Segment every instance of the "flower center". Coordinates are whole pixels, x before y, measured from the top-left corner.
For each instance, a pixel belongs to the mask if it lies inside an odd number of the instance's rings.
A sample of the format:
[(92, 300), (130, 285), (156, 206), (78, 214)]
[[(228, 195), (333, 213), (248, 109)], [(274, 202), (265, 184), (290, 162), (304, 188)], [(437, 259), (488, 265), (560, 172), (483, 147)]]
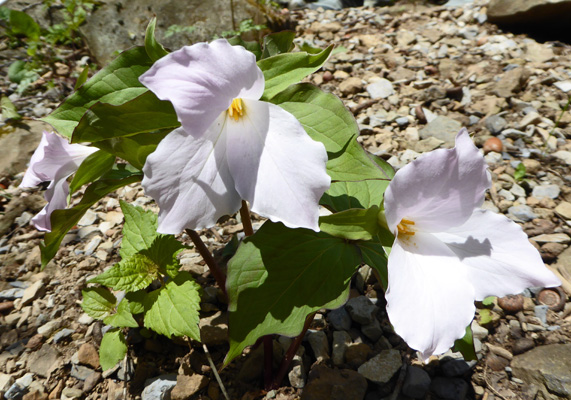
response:
[(397, 226), (399, 236), (400, 235), (404, 235), (413, 236), (415, 233), (414, 227), (415, 223), (414, 221), (406, 219), (403, 218), (399, 224)]
[(236, 121), (238, 121), (243, 115), (245, 111), (243, 102), (241, 98), (235, 98), (232, 102), (230, 106), (227, 111), (229, 116), (235, 120)]

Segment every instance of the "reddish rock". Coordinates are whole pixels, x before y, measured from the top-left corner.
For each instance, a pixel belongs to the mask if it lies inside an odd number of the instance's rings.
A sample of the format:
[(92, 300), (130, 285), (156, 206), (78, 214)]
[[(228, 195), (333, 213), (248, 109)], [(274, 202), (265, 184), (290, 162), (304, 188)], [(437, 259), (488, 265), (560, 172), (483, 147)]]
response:
[(484, 153), (486, 154), (493, 151), (494, 152), (501, 153), (503, 149), (503, 145), (500, 139), (499, 139), (495, 137), (491, 137), (484, 142), (483, 149)]

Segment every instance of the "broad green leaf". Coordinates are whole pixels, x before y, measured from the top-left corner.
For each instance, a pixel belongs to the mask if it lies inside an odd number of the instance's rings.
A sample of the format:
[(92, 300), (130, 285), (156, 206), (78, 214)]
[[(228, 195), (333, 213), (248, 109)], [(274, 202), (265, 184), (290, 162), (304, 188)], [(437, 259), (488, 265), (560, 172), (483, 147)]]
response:
[(332, 236), (350, 240), (371, 240), (375, 238), (379, 230), (378, 220), (377, 216), (379, 212), (379, 207), (375, 205), (367, 209), (351, 209), (319, 218), (319, 224), (320, 230)]
[(266, 35), (263, 39), (263, 51), (262, 58), (267, 58), (275, 55), (284, 53), (291, 52), (295, 46), (293, 43), (295, 36), (295, 31), (282, 31), (280, 32), (273, 33)]
[(387, 267), (388, 257), (387, 246), (385, 246), (378, 240), (373, 241), (360, 241), (356, 243), (360, 250), (362, 258), (362, 262), (375, 269), (378, 273), (382, 287), (386, 290), (388, 286), (388, 274)]
[(11, 35), (18, 36), (25, 36), (33, 40), (37, 40), (40, 35), (40, 27), (34, 20), (34, 19), (24, 12), (10, 9), (6, 7), (0, 7), (0, 20), (5, 20), (7, 23), (7, 28)]
[(130, 327), (135, 328), (140, 327), (136, 321), (133, 317), (130, 310), (129, 301), (125, 298), (123, 298), (117, 307), (116, 313), (105, 318), (103, 322), (108, 325), (115, 327)]
[(262, 54), (262, 50), (259, 42), (255, 41), (245, 41), (238, 35), (227, 39), (229, 43), (233, 46), (241, 46), (255, 55), (257, 61), (261, 59)]
[(127, 345), (123, 334), (120, 328), (114, 328), (106, 332), (103, 337), (100, 345), (99, 354), (101, 367), (103, 371), (105, 371), (113, 367), (124, 358), (127, 352)]
[(144, 312), (144, 303), (147, 293), (145, 290), (138, 290), (140, 291), (126, 293), (125, 297), (129, 302), (129, 308), (131, 313), (135, 315), (136, 314), (140, 314)]
[(180, 266), (177, 255), (187, 247), (176, 239), (173, 235), (159, 234), (148, 249), (141, 251), (141, 254), (146, 256), (156, 264), (160, 273), (168, 275), (173, 278), (177, 275)]
[(225, 365), (241, 353), (243, 349), (264, 335), (277, 334), (288, 336), (296, 336), (301, 332), (307, 315), (323, 308), (333, 309), (340, 306), (347, 300), (350, 280), (361, 259), (357, 246), (339, 238), (335, 238), (322, 232), (317, 233), (307, 229), (289, 229), (280, 223), (272, 223), (267, 221), (256, 234), (246, 239), (240, 246), (236, 254), (228, 263), (228, 277), (227, 282), (229, 301), (230, 350), (225, 359)]
[(332, 45), (317, 54), (311, 54), (304, 52), (286, 53), (280, 54), (258, 61), (258, 65), (262, 71), (265, 78), (265, 88), (264, 93), (261, 99), (266, 101), (285, 89), (292, 84), (297, 83), (305, 77), (319, 69), (327, 60), (333, 47)]
[(461, 353), (466, 361), (477, 360), (477, 356), (475, 350), (472, 331), (470, 325), (467, 325), (465, 336), (461, 339), (456, 340), (454, 344), (453, 351)]
[(114, 295), (106, 288), (97, 287), (95, 288), (90, 288), (82, 290), (83, 300), (81, 304), (82, 309), (91, 317), (99, 320), (103, 319), (112, 313), (115, 307), (117, 301)]
[(346, 181), (332, 182), (330, 189), (328, 189), (320, 200), (320, 204), (327, 207), (333, 212), (338, 212), (349, 209), (356, 208), (368, 208), (381, 203), (385, 189), (388, 187), (389, 181), (373, 179), (374, 180), (350, 181)]
[(26, 65), (26, 61), (22, 60), (16, 60), (9, 65), (8, 72), (8, 79), (12, 82), (16, 83), (20, 83), (26, 76), (27, 72)]
[(98, 102), (92, 105), (85, 113), (74, 130), (72, 138), (72, 143), (89, 142), (96, 142), (109, 139), (127, 136), (131, 136), (142, 133), (173, 129), (180, 126), (171, 102), (159, 100), (154, 93), (149, 91), (121, 105), (114, 105)]
[(122, 290), (128, 292), (133, 292), (148, 287), (158, 276), (159, 269), (157, 264), (147, 256), (140, 253), (136, 253), (121, 261), (89, 281), (89, 283), (98, 283), (116, 290)]
[(156, 21), (156, 17), (153, 17), (149, 23), (146, 30), (145, 41), (145, 49), (149, 57), (152, 61), (156, 61), (161, 58), (167, 55), (168, 53), (162, 45), (156, 41), (155, 34)]
[(145, 301), (145, 311), (144, 326), (170, 338), (173, 335), (178, 336), (182, 336), (186, 335), (195, 340), (200, 341), (200, 333), (198, 325), (199, 321), (200, 297), (200, 286), (196, 283), (188, 272), (181, 272), (173, 280), (169, 282), (163, 287), (147, 294)]
[(127, 137), (121, 137), (95, 142), (94, 146), (106, 151), (128, 162), (137, 169), (142, 170), (147, 157), (150, 154), (154, 151), (159, 143), (170, 131), (170, 128), (169, 130), (152, 133), (142, 133)]
[(125, 218), (125, 222), (123, 228), (123, 237), (119, 253), (123, 260), (127, 259), (139, 252), (148, 249), (152, 244), (157, 236), (158, 218), (155, 212), (143, 210), (142, 208), (131, 205), (123, 201), (120, 201), (120, 206)]
[(81, 201), (75, 206), (71, 208), (63, 210), (55, 210), (51, 216), (51, 222), (52, 230), (45, 235), (43, 243), (40, 244), (41, 252), (42, 267), (45, 267), (47, 264), (55, 255), (63, 238), (73, 226), (74, 227), (88, 209), (99, 200), (108, 194), (119, 188), (142, 180), (142, 175), (132, 175), (122, 179), (103, 179), (95, 182), (88, 186)]
[(519, 163), (521, 164), (518, 164), (514, 172), (514, 178), (516, 181), (520, 181), (523, 180), (526, 175), (526, 168), (524, 164), (523, 163)]
[(384, 180), (388, 182), (390, 178), (385, 172), (372, 158), (375, 155), (369, 155), (355, 139), (349, 141), (339, 155), (333, 158), (329, 157), (327, 164), (327, 171), (333, 181), (358, 181), (368, 179)]
[(77, 91), (87, 80), (89, 71), (89, 67), (90, 66), (86, 65), (78, 77), (75, 84), (74, 89), (75, 90)]
[(100, 178), (112, 168), (115, 163), (116, 156), (101, 150), (90, 155), (81, 163), (70, 184), (69, 190), (71, 194), (75, 193), (81, 186), (94, 181)]
[(15, 106), (10, 99), (6, 96), (2, 96), (2, 97), (0, 101), (2, 117), (3, 121), (6, 121), (10, 119), (13, 120), (18, 120), (22, 118), (17, 111), (17, 110)]
[(488, 296), (481, 301), (482, 305), (489, 308), (492, 308), (494, 305), (497, 297), (495, 296)]
[(138, 80), (139, 76), (150, 68), (153, 62), (149, 57), (144, 47), (135, 47), (123, 52), (95, 75), (75, 92), (71, 95), (55, 110), (49, 115), (41, 119), (53, 126), (56, 131), (67, 138), (71, 138), (73, 131), (88, 108), (97, 102), (107, 103), (115, 105), (120, 105), (139, 96), (148, 90)]

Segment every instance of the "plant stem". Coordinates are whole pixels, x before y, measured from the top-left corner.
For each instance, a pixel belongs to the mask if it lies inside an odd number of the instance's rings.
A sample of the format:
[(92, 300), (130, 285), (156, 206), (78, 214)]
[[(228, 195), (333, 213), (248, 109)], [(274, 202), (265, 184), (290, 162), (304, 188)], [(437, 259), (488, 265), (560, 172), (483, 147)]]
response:
[(272, 389), (276, 389), (280, 387), (281, 382), (285, 376), (294, 357), (297, 352), (302, 341), (314, 318), (316, 313), (315, 312), (308, 315), (305, 322), (304, 326), (301, 332), (294, 340), (288, 349), (280, 365), (280, 367), (271, 386)]
[(242, 200), (242, 205), (240, 209), (240, 215), (242, 220), (243, 228), (245, 236), (251, 236), (254, 234), (252, 225), (251, 220), (249, 209), (247, 204), (246, 201)]
[(190, 229), (186, 229), (186, 232), (190, 237), (199, 253), (202, 257), (206, 263), (209, 268), (210, 272), (214, 277), (218, 285), (221, 289), (227, 302), (228, 300), (226, 288), (226, 276), (219, 267), (214, 259), (212, 255), (196, 231)]

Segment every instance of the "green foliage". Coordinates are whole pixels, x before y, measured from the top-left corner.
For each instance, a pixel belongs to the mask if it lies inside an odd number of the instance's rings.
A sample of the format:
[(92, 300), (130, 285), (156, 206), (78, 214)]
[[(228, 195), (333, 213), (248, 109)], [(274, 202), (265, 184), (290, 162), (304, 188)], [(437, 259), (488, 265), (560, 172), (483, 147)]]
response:
[(320, 217), (319, 222), (320, 231), (327, 233), (332, 236), (350, 240), (362, 240), (366, 241), (376, 239), (380, 226), (379, 228), (377, 217), (379, 211), (379, 207), (375, 205), (367, 209), (362, 209), (358, 208), (345, 210), (331, 215)]
[(185, 26), (173, 24), (168, 27), (165, 32), (163, 36), (165, 39), (175, 35), (183, 34), (183, 35), (187, 36), (191, 34), (196, 30), (196, 26)]
[(2, 117), (3, 121), (10, 120), (17, 120), (21, 119), (21, 117), (17, 111), (16, 107), (15, 106), (9, 98), (5, 96), (2, 96), (0, 102)]
[(13, 82), (18, 84), (18, 89), (15, 91), (19, 94), (21, 94), (27, 90), (33, 82), (37, 81), (40, 77), (39, 73), (39, 69), (34, 67), (33, 64), (23, 60), (18, 60), (13, 62), (10, 66), (8, 70), (8, 76), (9, 80)]
[(148, 55), (153, 61), (155, 61), (163, 57), (169, 53), (161, 44), (156, 41), (155, 34), (156, 18), (153, 18), (148, 25), (146, 32), (145, 39), (145, 48)]
[(101, 342), (99, 351), (100, 363), (103, 371), (107, 370), (113, 367), (124, 358), (127, 352), (127, 345), (122, 331), (117, 327), (106, 332), (103, 337)]
[(24, 12), (10, 9), (1, 5), (0, 10), (0, 21), (4, 21), (5, 27), (4, 33), (9, 37), (15, 39), (21, 37), (25, 37), (34, 40), (38, 40), (40, 35), (40, 27), (31, 17)]
[(267, 28), (267, 26), (254, 24), (253, 19), (246, 19), (241, 22), (239, 26), (238, 30), (230, 30), (221, 32), (220, 36), (224, 38), (225, 37), (238, 36), (242, 34), (254, 31), (255, 32), (260, 31)]
[(102, 288), (89, 288), (82, 291), (83, 299), (81, 306), (86, 314), (95, 319), (103, 319), (111, 315), (116, 303), (116, 298), (108, 289)]
[(470, 325), (466, 327), (466, 332), (464, 337), (455, 341), (453, 351), (461, 353), (466, 361), (477, 360), (477, 357), (474, 345), (473, 338), (472, 330)]
[[(95, 5), (95, 0), (61, 0), (63, 7), (61, 10), (63, 19), (62, 23), (56, 24), (48, 28), (46, 35), (46, 42), (53, 44), (60, 44), (67, 45), (80, 44), (82, 39), (80, 35), (78, 35), (79, 28), (85, 21), (86, 17), (93, 9)], [(45, 0), (44, 4), (48, 7), (52, 6), (55, 2), (54, 0)]]
[(128, 300), (124, 297), (118, 305), (116, 313), (112, 315), (107, 316), (103, 321), (105, 324), (120, 328), (121, 327), (129, 327), (136, 328), (139, 326), (137, 322), (132, 315)]
[(517, 166), (514, 173), (514, 179), (519, 182), (524, 180), (524, 179), (526, 175), (526, 168), (524, 164), (522, 163), (521, 163), (517, 165)]
[(109, 153), (102, 151), (97, 151), (86, 158), (82, 163), (75, 174), (73, 179), (70, 184), (70, 195), (74, 193), (82, 186), (88, 183), (95, 181), (111, 170), (115, 164), (116, 157)]
[(291, 52), (295, 46), (293, 42), (295, 36), (295, 32), (291, 31), (284, 31), (266, 35), (263, 39), (263, 51), (262, 58), (267, 58), (279, 54)]

